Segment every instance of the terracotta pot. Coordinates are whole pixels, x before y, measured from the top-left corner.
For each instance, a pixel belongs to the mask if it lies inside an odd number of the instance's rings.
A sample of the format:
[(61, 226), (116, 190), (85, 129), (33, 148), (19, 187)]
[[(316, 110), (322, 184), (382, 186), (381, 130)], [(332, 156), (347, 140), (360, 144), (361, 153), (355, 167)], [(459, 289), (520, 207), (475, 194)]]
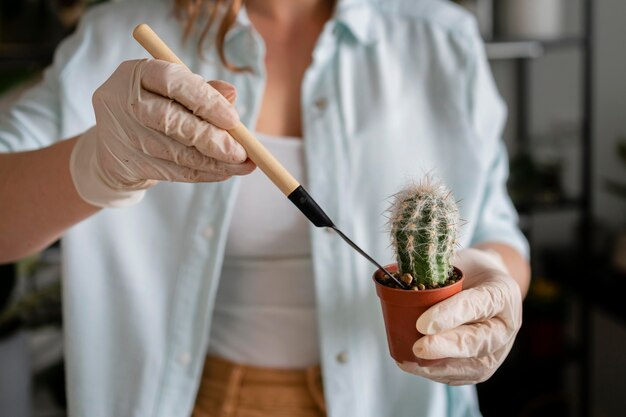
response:
[[(384, 275), (383, 270), (377, 270), (373, 276), (377, 294), (380, 299), (386, 329), (388, 344), (391, 356), (398, 362), (416, 362), (417, 358), (413, 355), (412, 346), (423, 335), (416, 330), (416, 322), (423, 312), (433, 305), (461, 291), (464, 279), (463, 272), (454, 266), (455, 271), (461, 278), (453, 284), (445, 287), (419, 291), (396, 289), (385, 286), (379, 283), (377, 278)], [(391, 264), (384, 267), (391, 273), (398, 272), (397, 264)]]

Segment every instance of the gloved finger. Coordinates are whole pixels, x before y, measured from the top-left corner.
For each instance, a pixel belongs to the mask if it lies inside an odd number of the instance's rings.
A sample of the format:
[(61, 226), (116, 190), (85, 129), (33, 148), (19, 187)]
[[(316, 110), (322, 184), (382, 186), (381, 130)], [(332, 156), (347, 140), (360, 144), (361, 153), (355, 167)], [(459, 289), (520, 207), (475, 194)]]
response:
[(462, 325), (454, 329), (442, 332), (435, 335), (425, 336), (417, 340), (413, 346), (413, 352), (418, 358), (431, 360), (447, 358), (468, 358), (484, 356), (497, 351), (511, 341), (516, 332), (509, 329), (505, 322), (496, 317), (486, 321), (472, 324)]
[(144, 89), (176, 101), (181, 104), (199, 117), (223, 129), (233, 128), (240, 121), (235, 109), (227, 99), (210, 85), (200, 76), (191, 72), (183, 66), (159, 60), (148, 60), (141, 63), (141, 84)]
[(400, 368), (406, 372), (424, 377), (434, 381), (451, 385), (461, 385), (474, 384), (483, 382), (492, 376), (509, 353), (512, 343), (491, 354), (480, 357), (459, 359), (453, 358), (438, 361), (435, 365), (429, 366), (420, 366), (416, 363), (412, 362), (397, 363)]
[(458, 359), (449, 359), (438, 362), (435, 366), (422, 368), (423, 376), (430, 379), (435, 379), (450, 385), (465, 385), (483, 382), (490, 378), (495, 372), (506, 357), (511, 349), (511, 345), (507, 345), (498, 351), (488, 355), (476, 358)]
[(471, 288), (473, 283), (477, 280), (472, 279), (474, 275), (487, 267), (487, 268), (496, 270), (503, 273), (509, 273), (501, 258), (498, 253), (472, 248), (466, 248), (455, 253), (454, 264), (465, 273), (466, 279), (464, 286), (464, 288)]
[[(108, 150), (102, 153), (102, 157), (115, 159), (113, 161), (109, 161), (107, 165), (116, 164), (121, 177), (134, 179), (185, 182), (214, 182), (226, 180), (232, 176), (234, 171), (253, 164), (251, 161), (245, 164), (236, 164), (237, 168), (224, 164), (216, 165), (215, 169), (200, 170), (184, 166), (170, 160), (162, 159), (149, 155), (152, 146), (161, 139), (172, 143), (176, 143), (154, 131), (153, 135), (146, 140), (111, 141), (100, 144)], [(117, 147), (134, 147), (134, 141), (143, 144), (143, 148), (125, 151)], [(115, 155), (125, 155), (123, 160)], [(181, 147), (184, 145), (176, 144)], [(250, 167), (246, 169), (254, 169)]]
[(182, 166), (170, 161), (150, 157), (146, 155), (147, 160), (142, 169), (141, 176), (147, 179), (152, 179), (162, 181), (195, 183), (202, 182), (216, 182), (228, 180), (232, 175), (224, 173), (223, 171), (202, 171)]
[(155, 172), (159, 173), (153, 178), (164, 181), (179, 182), (215, 182), (224, 181), (235, 175), (245, 175), (241, 172), (241, 168), (237, 168), (237, 173), (231, 173), (227, 168), (211, 171), (203, 171), (180, 166), (169, 161), (159, 160), (159, 164), (154, 164)]
[(485, 372), (478, 360), (465, 360), (462, 366), (456, 362), (460, 359), (452, 359), (440, 362), (440, 367), (424, 367), (420, 366), (416, 363), (410, 362), (397, 363), (401, 370), (409, 373), (426, 378), (433, 381), (450, 385), (466, 385), (473, 384), (482, 380), (486, 380), (489, 376), (483, 379)]
[(247, 158), (247, 154), (244, 148), (225, 131), (192, 114), (183, 105), (148, 91), (142, 91), (140, 100), (132, 107), (136, 119), (143, 125), (159, 132), (188, 147), (194, 146), (200, 153), (224, 162), (231, 163), (244, 162)]
[(257, 166), (250, 160), (240, 163), (231, 164), (222, 162), (210, 157), (205, 156), (192, 147), (188, 147), (176, 142), (161, 134), (155, 132), (148, 140), (136, 141), (140, 147), (142, 152), (152, 157), (172, 162), (177, 165), (201, 171), (213, 172), (217, 174), (232, 175), (245, 175), (251, 173)]
[(231, 104), (235, 104), (237, 97), (237, 93), (235, 87), (231, 84), (227, 82), (220, 80), (212, 80), (207, 82), (227, 99)]
[(469, 360), (463, 360), (463, 364), (454, 363), (460, 359), (451, 359), (440, 364), (440, 367), (421, 367), (415, 363), (407, 362), (397, 365), (406, 372), (426, 378), (433, 381), (450, 385), (467, 385), (482, 382), (489, 378), (495, 371), (491, 372), (486, 372), (482, 365), (477, 359)]
[(223, 169), (224, 172), (230, 175), (235, 175), (239, 176), (251, 174), (255, 170), (257, 166), (252, 160), (249, 159), (244, 162), (236, 164), (229, 164), (217, 161), (216, 163), (218, 170)]
[[(459, 326), (466, 323), (483, 321), (498, 315), (505, 307), (507, 289), (495, 280), (473, 288), (464, 290), (445, 300), (431, 307), (419, 317), (416, 323), (417, 330), (424, 335), (436, 334)], [(480, 273), (491, 274), (490, 271)]]

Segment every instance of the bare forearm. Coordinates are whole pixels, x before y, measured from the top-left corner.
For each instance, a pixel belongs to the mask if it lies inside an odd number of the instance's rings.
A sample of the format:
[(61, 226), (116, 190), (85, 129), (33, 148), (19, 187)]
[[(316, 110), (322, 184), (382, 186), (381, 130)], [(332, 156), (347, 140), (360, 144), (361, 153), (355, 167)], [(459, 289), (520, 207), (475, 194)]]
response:
[(37, 252), (56, 240), (68, 228), (95, 213), (100, 209), (84, 202), (76, 192), (69, 171), (69, 159), (76, 137), (39, 150), (19, 153), (0, 154), (0, 229), (0, 264), (13, 261)]
[(530, 283), (530, 266), (527, 260), (514, 248), (508, 244), (497, 242), (487, 242), (476, 245), (476, 248), (486, 250), (494, 250), (500, 255), (511, 275), (517, 282), (524, 298), (527, 294)]

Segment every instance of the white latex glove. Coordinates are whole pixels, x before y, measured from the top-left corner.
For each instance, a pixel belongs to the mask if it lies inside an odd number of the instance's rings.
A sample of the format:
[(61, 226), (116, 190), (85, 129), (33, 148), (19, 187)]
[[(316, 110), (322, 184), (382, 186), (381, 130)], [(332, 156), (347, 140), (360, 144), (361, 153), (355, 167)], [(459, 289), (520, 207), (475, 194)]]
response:
[(522, 321), (522, 296), (518, 284), (509, 274), (499, 255), (495, 252), (472, 249), (465, 249), (457, 252), (454, 264), (465, 273), (464, 289), (459, 293), (431, 307), (417, 321), (416, 326), (419, 332), (425, 335), (414, 343), (413, 350), (422, 365), (411, 362), (398, 363), (399, 367), (407, 372), (450, 385), (474, 384), (487, 380), (503, 362), (511, 348)]
[(234, 101), (236, 91), (232, 85), (221, 81), (211, 81), (212, 89), (203, 78), (178, 65), (158, 60), (133, 60), (122, 63), (105, 83), (96, 90), (92, 100), (97, 123), (79, 138), (72, 152), (70, 163), (70, 172), (79, 195), (90, 204), (102, 207), (120, 207), (133, 205), (140, 201), (146, 190), (159, 180), (183, 182), (210, 182), (226, 180), (233, 175), (243, 175), (252, 172), (256, 166), (247, 157), (246, 151), (224, 130), (234, 127), (240, 119), (227, 97)]

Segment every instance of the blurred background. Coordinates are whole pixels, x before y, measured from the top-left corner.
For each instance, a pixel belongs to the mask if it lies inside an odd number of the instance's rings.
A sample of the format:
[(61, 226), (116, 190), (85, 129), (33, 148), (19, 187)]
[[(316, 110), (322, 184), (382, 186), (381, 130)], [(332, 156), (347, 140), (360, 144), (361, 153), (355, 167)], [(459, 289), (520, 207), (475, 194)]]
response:
[[(523, 416), (609, 417), (626, 415), (626, 353), (626, 301), (619, 295), (626, 290), (626, 76), (626, 0), (458, 0), (459, 4), (477, 15), (497, 84), (509, 107), (509, 118), (504, 137), (509, 149), (511, 170), (508, 188), (520, 213), (521, 225), (532, 247), (533, 283), (525, 303), (524, 324), (508, 360), (490, 380), (477, 386), (484, 417)], [(0, 267), (0, 417), (65, 417), (59, 249), (55, 244), (40, 254), (16, 264)], [(60, 40), (71, 33), (82, 13), (96, 1), (64, 0), (3, 0), (0, 4), (0, 110), (11, 103), (24, 89), (37, 82)]]

